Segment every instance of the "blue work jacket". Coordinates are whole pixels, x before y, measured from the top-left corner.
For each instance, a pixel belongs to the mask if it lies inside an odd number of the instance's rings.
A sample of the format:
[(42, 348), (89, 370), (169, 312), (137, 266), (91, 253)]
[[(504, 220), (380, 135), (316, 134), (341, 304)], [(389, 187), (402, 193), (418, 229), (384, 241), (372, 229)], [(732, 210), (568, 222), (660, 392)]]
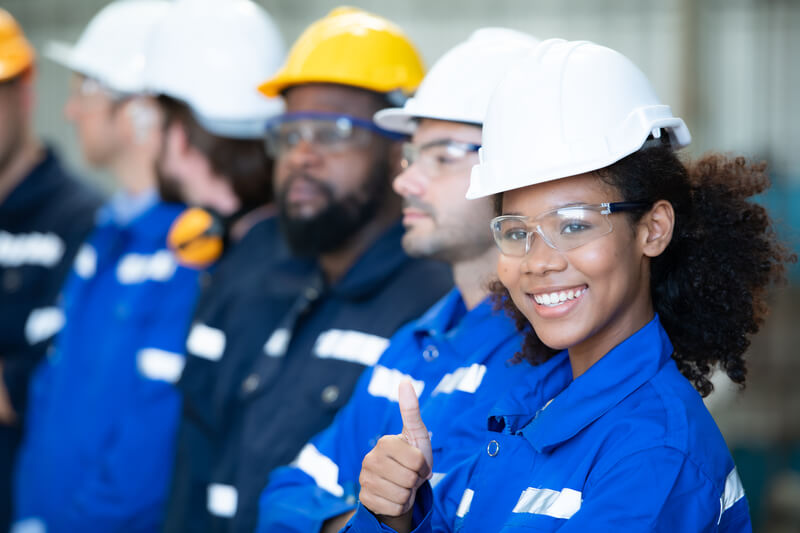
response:
[(22, 525), (40, 524), (49, 533), (84, 531), (122, 532), (154, 531), (160, 527), (169, 472), (173, 461), (173, 442), (181, 399), (171, 383), (183, 368), (182, 348), (197, 290), (197, 272), (180, 267), (165, 246), (166, 233), (181, 207), (156, 202), (125, 224), (118, 223), (109, 205), (101, 211), (98, 225), (78, 255), (63, 294), (65, 324), (55, 340), (53, 351), (38, 369), (31, 384), (28, 422), (16, 469), (15, 520)]
[[(513, 387), (490, 412), (488, 432), (476, 458), (461, 465), (457, 475), (449, 476), (432, 497), (429, 485), (422, 488), (415, 506), (417, 531), (501, 532), (532, 531), (585, 531), (742, 532), (751, 530), (746, 498), (725, 442), (698, 394), (672, 360), (673, 347), (657, 316), (574, 380), (567, 380), (560, 393), (542, 405), (534, 383)], [(362, 506), (346, 531), (388, 531)]]
[(382, 435), (401, 433), (402, 427), (398, 404), (398, 384), (405, 379), (411, 380), (417, 390), (426, 427), (431, 434), (435, 471), (432, 483), (440, 482), (451, 469), (469, 457), (483, 439), (486, 415), (498, 396), (514, 382), (527, 376), (544, 380), (550, 372), (566, 370), (554, 360), (538, 367), (526, 363), (511, 364), (510, 359), (520, 348), (522, 338), (509, 318), (501, 311), (494, 310), (488, 299), (467, 313), (459, 291), (454, 289), (420, 318), (402, 329), (390, 339), (390, 344), (376, 365), (363, 374), (348, 404), (340, 411), (332, 425), (308, 442), (290, 467), (277, 468), (270, 477), (270, 483), (261, 496), (258, 532), (319, 532), (325, 520), (355, 509), (359, 490), (358, 480), (363, 459)]
[(275, 328), (263, 329), (261, 348), (253, 359), (249, 372), (238, 385), (234, 417), (215, 463), (208, 495), (208, 508), (215, 518), (212, 531), (252, 532), (257, 522), (259, 497), (273, 469), (291, 462), (306, 442), (332, 422), (337, 411), (345, 405), (365, 368), (374, 365), (389, 343), (389, 338), (401, 327), (422, 314), (452, 287), (450, 269), (444, 263), (410, 258), (401, 248), (403, 229), (398, 222), (382, 234), (362, 255), (342, 278), (333, 283), (325, 283), (318, 266), (301, 292), (296, 295), (289, 311)]

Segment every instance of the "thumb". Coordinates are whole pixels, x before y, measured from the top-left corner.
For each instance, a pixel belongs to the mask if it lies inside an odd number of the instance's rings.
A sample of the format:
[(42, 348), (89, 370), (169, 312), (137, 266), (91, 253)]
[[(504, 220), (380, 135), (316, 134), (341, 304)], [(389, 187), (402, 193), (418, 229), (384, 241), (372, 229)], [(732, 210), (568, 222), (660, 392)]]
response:
[(403, 435), (411, 445), (421, 451), (426, 461), (429, 468), (428, 478), (432, 471), (432, 450), (430, 438), (428, 431), (422, 419), (417, 396), (412, 384), (409, 380), (400, 383), (398, 393), (401, 416), (403, 423)]

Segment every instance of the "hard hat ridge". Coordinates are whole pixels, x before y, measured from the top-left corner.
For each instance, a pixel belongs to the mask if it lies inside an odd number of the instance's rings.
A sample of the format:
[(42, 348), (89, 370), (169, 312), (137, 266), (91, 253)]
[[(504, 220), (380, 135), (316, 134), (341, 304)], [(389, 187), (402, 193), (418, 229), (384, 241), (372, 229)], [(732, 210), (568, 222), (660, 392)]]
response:
[(415, 95), (407, 101), (402, 108), (392, 108), (379, 111), (375, 116), (375, 122), (386, 129), (409, 134), (413, 132), (417, 119), (425, 118), (481, 125), (485, 116), (492, 91), (509, 68), (523, 57), (533, 51), (540, 41), (529, 35), (512, 29), (491, 27), (475, 30), (468, 39), (449, 50), (436, 62), (423, 80)]
[(144, 72), (146, 60), (146, 50), (151, 33), (156, 25), (168, 13), (171, 3), (165, 0), (116, 0), (103, 8), (93, 17), (74, 45), (56, 41), (48, 42), (44, 55), (73, 71), (95, 79), (111, 90), (130, 94), (141, 93), (144, 89)]
[(669, 106), (662, 104), (644, 74), (627, 58), (614, 50), (586, 41), (569, 42), (559, 39), (552, 39), (542, 43), (533, 53), (510, 70), (493, 94), (483, 129), (483, 147), (479, 154), (479, 164), (473, 168), (468, 198), (475, 198), (526, 186), (601, 169), (642, 148), (649, 136), (659, 136), (662, 129), (668, 133), (673, 148), (677, 149), (689, 144), (691, 137), (684, 121), (673, 115)]
[(411, 41), (399, 27), (385, 18), (351, 7), (340, 7), (333, 10), (325, 17), (311, 24), (294, 43), (285, 62), (278, 72), (260, 85), (259, 90), (268, 97), (275, 97), (291, 86), (312, 83), (329, 83), (351, 86), (384, 94), (400, 91), (408, 96), (415, 91), (424, 74), (424, 65), (420, 55)]
[(262, 138), (266, 121), (283, 111), (282, 100), (264, 98), (257, 90), (258, 83), (278, 69), (285, 56), (285, 45), (278, 26), (264, 9), (251, 0), (176, 0), (168, 16), (156, 28), (148, 50), (148, 58), (145, 76), (148, 90), (186, 103), (199, 123), (207, 130), (222, 137), (248, 139)]
[(27, 40), (20, 26), (9, 12), (0, 7), (0, 81), (5, 81), (15, 77), (33, 64), (35, 57), (34, 49)]

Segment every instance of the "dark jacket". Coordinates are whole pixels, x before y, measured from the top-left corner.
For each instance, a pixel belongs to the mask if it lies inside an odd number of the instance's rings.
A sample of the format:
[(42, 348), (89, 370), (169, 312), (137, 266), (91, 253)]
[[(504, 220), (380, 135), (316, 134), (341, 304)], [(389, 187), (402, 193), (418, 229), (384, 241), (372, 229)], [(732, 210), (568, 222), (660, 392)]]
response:
[(228, 433), (214, 465), (214, 477), (208, 489), (208, 506), (215, 519), (213, 530), (251, 532), (256, 526), (259, 494), (265, 486), (270, 471), (291, 461), (310, 438), (331, 423), (335, 414), (348, 400), (362, 371), (375, 363), (388, 345), (388, 340), (399, 327), (419, 316), (451, 288), (452, 282), (449, 267), (442, 263), (408, 258), (401, 247), (402, 227), (398, 222), (371, 246), (341, 280), (331, 286), (323, 284), (321, 272), (312, 277), (279, 325), (270, 331), (264, 329), (262, 348), (249, 374), (238, 383), (238, 401)]
[[(15, 411), (23, 422), (29, 380), (33, 369), (45, 353), (49, 341), (59, 324), (59, 316), (54, 304), (77, 251), (92, 227), (96, 210), (104, 199), (99, 192), (63, 169), (55, 152), (48, 149), (44, 157), (0, 204), (0, 358), (4, 383)], [(0, 531), (6, 531), (10, 520), (10, 483), (14, 457), (21, 435), (21, 426), (0, 426)]]
[(177, 440), (176, 458), (169, 497), (164, 531), (178, 533), (208, 531), (210, 518), (206, 510), (207, 487), (210, 481), (212, 458), (216, 455), (220, 442), (227, 431), (239, 384), (249, 370), (263, 345), (265, 331), (273, 327), (287, 311), (305, 283), (313, 265), (310, 261), (292, 259), (280, 235), (277, 218), (271, 217), (256, 224), (238, 241), (228, 244), (224, 254), (214, 267), (203, 274), (205, 286), (192, 320), (192, 326), (186, 341), (186, 364), (177, 385), (183, 397), (183, 405)]

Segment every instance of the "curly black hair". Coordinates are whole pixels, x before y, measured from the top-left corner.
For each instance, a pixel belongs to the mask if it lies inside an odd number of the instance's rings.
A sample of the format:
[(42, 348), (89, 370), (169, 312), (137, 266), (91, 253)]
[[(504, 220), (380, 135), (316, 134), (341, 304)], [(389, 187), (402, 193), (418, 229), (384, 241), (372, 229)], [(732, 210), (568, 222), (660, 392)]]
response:
[[(748, 337), (758, 331), (767, 314), (766, 291), (771, 284), (784, 281), (785, 265), (798, 259), (778, 241), (767, 210), (749, 199), (770, 187), (765, 164), (712, 152), (685, 166), (667, 144), (641, 149), (595, 174), (620, 192), (624, 200), (670, 201), (675, 212), (675, 225), (672, 240), (664, 252), (651, 260), (651, 288), (654, 307), (674, 347), (673, 357), (682, 373), (704, 397), (714, 389), (709, 377), (715, 366), (723, 369), (732, 381), (743, 386), (747, 375), (744, 354), (750, 343)], [(538, 338), (525, 317), (515, 306), (504, 286), (497, 280), (490, 285), (497, 307), (505, 309), (525, 336), (522, 349), (514, 358), (538, 365), (556, 353)], [(633, 224), (644, 212), (626, 213)]]

